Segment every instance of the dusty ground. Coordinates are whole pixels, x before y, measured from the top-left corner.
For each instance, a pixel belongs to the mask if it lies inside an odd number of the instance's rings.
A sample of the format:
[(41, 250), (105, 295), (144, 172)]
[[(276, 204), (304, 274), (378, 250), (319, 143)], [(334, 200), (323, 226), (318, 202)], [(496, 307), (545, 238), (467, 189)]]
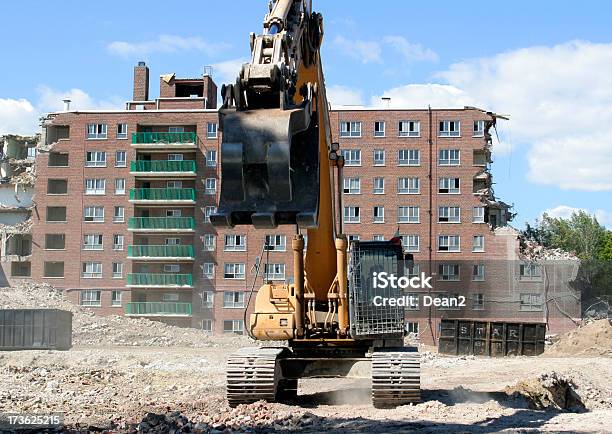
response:
[[(108, 429), (114, 432), (133, 432), (147, 413), (165, 414), (174, 421), (187, 422), (171, 412), (178, 411), (192, 422), (190, 431), (209, 432), (257, 431), (314, 432), (470, 432), (612, 432), (612, 358), (603, 356), (575, 357), (554, 354), (533, 358), (522, 357), (503, 359), (440, 356), (430, 351), (422, 352), (423, 403), (390, 410), (373, 409), (369, 401), (369, 381), (360, 379), (300, 380), (298, 401), (287, 404), (258, 403), (231, 410), (224, 401), (224, 363), (229, 353), (241, 346), (253, 346), (247, 338), (233, 336), (213, 338), (196, 331), (156, 325), (144, 320), (133, 323), (127, 318), (100, 318), (74, 306), (76, 347), (69, 351), (24, 351), (0, 353), (0, 412), (64, 412), (68, 430)], [(531, 409), (526, 400), (511, 393), (525, 384), (538, 385), (537, 376), (552, 373), (573, 380), (573, 389), (587, 409), (579, 412)], [(21, 303), (33, 294), (17, 294), (12, 290), (0, 290), (0, 305), (8, 306), (15, 300)], [(147, 431), (142, 423), (143, 432), (166, 432), (157, 427)], [(64, 304), (58, 298), (58, 308)], [(148, 423), (157, 423), (150, 417)]]

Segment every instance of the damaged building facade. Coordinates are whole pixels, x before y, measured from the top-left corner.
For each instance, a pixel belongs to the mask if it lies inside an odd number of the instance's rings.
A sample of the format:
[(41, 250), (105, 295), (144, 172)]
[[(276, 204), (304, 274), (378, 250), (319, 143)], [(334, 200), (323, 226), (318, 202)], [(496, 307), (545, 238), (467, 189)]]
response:
[(27, 279), (31, 277), (31, 260), (32, 249), (31, 226), (31, 212), (33, 205), (35, 170), (35, 159), (40, 136), (29, 136), (5, 135), (0, 137), (0, 267), (0, 285), (5, 286), (11, 285), (22, 279)]
[[(149, 68), (142, 62), (134, 68), (134, 93), (124, 110), (90, 111), (69, 110), (48, 115), (44, 121), (37, 162), (36, 191), (32, 236), (31, 278), (63, 288), (71, 300), (105, 314), (117, 314), (154, 319), (186, 327), (195, 327), (216, 333), (244, 333), (243, 313), (253, 284), (255, 263), (264, 263), (255, 287), (265, 278), (276, 283), (290, 280), (293, 274), (290, 245), (294, 227), (265, 231), (242, 227), (220, 231), (211, 226), (209, 216), (215, 212), (220, 188), (220, 136), (216, 106), (217, 88), (210, 75), (182, 79), (170, 73), (159, 78), (159, 98), (149, 98)], [(440, 292), (453, 293), (460, 285), (442, 277), (459, 262), (492, 260), (517, 262), (512, 270), (519, 274), (518, 233), (507, 224), (513, 218), (508, 205), (494, 197), (491, 173), (491, 132), (499, 116), (476, 108), (419, 110), (370, 110), (353, 108), (332, 110), (331, 117), (334, 140), (339, 142), (346, 162), (343, 186), (344, 231), (351, 239), (370, 240), (389, 239), (399, 231), (407, 251), (440, 281)], [(510, 304), (511, 318), (543, 319), (542, 303), (527, 312), (521, 307), (537, 290), (509, 286), (514, 277), (506, 276), (494, 286)], [(434, 309), (407, 311), (410, 330), (437, 338), (439, 320), (458, 313)], [(470, 289), (470, 307), (463, 317), (502, 317), (493, 296)], [(473, 263), (460, 274), (473, 283)], [(556, 331), (566, 327), (565, 319), (549, 322)], [(494, 279), (496, 273), (488, 269), (486, 279)]]

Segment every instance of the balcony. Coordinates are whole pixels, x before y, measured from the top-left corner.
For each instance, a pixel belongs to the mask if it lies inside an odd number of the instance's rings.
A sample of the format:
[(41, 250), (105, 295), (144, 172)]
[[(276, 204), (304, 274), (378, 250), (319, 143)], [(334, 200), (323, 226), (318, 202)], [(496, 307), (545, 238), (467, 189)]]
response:
[(195, 219), (192, 217), (131, 217), (128, 222), (128, 230), (134, 232), (154, 232), (165, 233), (188, 232), (194, 232), (195, 228)]
[(161, 205), (172, 204), (194, 204), (196, 199), (196, 194), (195, 189), (191, 188), (142, 188), (138, 189), (130, 189), (130, 202), (138, 204), (145, 204), (150, 205), (157, 204)]
[(128, 247), (128, 259), (151, 260), (162, 260), (191, 261), (195, 259), (194, 250), (193, 245), (133, 245)]
[(125, 307), (125, 316), (163, 316), (186, 317), (190, 317), (192, 314), (192, 303), (163, 302), (129, 302)]
[(140, 160), (131, 162), (130, 174), (134, 176), (152, 178), (164, 179), (168, 177), (190, 178), (196, 176), (196, 162), (188, 160), (175, 161), (171, 160), (158, 160), (146, 161)]
[(196, 132), (141, 132), (132, 134), (132, 146), (137, 149), (158, 150), (163, 151), (183, 149), (196, 149), (198, 140)]
[(193, 278), (191, 274), (162, 274), (140, 273), (127, 274), (127, 287), (134, 288), (193, 288)]

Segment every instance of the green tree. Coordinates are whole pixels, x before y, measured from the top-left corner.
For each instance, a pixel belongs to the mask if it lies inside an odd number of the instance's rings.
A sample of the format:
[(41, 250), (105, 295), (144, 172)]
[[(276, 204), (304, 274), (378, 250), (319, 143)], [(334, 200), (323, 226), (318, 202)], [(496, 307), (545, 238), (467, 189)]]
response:
[(602, 261), (612, 261), (612, 231), (607, 230), (605, 234), (601, 247), (598, 253), (598, 258)]

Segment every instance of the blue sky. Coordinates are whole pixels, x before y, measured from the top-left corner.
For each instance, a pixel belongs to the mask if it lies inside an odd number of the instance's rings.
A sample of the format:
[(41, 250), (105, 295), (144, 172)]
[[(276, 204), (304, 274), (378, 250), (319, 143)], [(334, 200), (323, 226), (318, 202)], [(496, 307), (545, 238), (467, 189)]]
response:
[[(517, 228), (534, 219), (547, 209), (562, 217), (576, 207), (594, 212), (607, 227), (612, 227), (612, 185), (610, 163), (612, 156), (612, 73), (612, 28), (609, 24), (612, 4), (602, 1), (558, 2), (426, 2), (345, 0), (315, 1), (315, 9), (324, 14), (326, 27), (323, 58), (330, 98), (334, 104), (378, 105), (382, 96), (391, 96), (393, 106), (404, 107), (474, 105), (511, 116), (511, 120), (500, 124), (493, 169), (496, 195), (515, 206)], [(105, 1), (103, 8), (89, 2), (60, 0), (45, 2), (25, 1), (3, 4), (3, 24), (0, 28), (0, 51), (3, 55), (4, 79), (0, 81), (0, 132), (32, 133), (40, 112), (60, 109), (62, 96), (70, 95), (76, 108), (116, 107), (131, 97), (132, 66), (139, 60), (147, 60), (153, 78), (170, 71), (184, 76), (199, 75), (204, 65), (213, 65), (216, 81), (225, 81), (236, 74), (239, 63), (248, 56), (248, 33), (260, 31), (268, 0), (200, 1), (163, 2), (153, 1)], [(155, 78), (151, 88), (154, 97), (157, 92)]]

